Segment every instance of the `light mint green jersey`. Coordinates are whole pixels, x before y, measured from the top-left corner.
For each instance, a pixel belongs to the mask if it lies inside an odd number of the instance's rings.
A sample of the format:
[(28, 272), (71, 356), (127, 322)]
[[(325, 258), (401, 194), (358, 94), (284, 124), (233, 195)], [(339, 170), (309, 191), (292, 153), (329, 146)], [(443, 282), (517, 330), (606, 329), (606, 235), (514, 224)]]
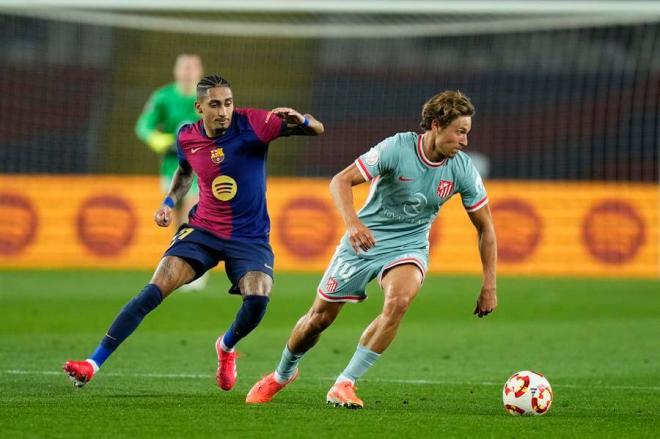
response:
[[(359, 218), (372, 232), (376, 240), (376, 245), (366, 253), (365, 257), (382, 255), (396, 249), (420, 250), (428, 252), (429, 243), (428, 239), (430, 227), (443, 205), (455, 194), (460, 194), (463, 204), (468, 212), (475, 211), (487, 204), (488, 198), (481, 178), (467, 154), (460, 152), (454, 157), (445, 159), (440, 162), (432, 162), (424, 154), (422, 147), (423, 134), (408, 132), (396, 134), (384, 140), (359, 157), (355, 163), (365, 179), (372, 182), (368, 199), (358, 214)], [(345, 235), (341, 245), (349, 245), (348, 239)]]
[(462, 152), (451, 158), (438, 162), (431, 162), (424, 154), (422, 147), (423, 135), (410, 132), (397, 134), (383, 141), (358, 158), (355, 163), (365, 179), (372, 182), (368, 198), (358, 217), (374, 234), (377, 244), (366, 252), (355, 253), (345, 234), (317, 288), (317, 294), (324, 300), (332, 302), (359, 302), (366, 299), (366, 285), (376, 277), (380, 282), (385, 272), (395, 266), (403, 264), (415, 264), (424, 275), (428, 266), (429, 243), (428, 238), (431, 225), (443, 204), (458, 192), (467, 211), (476, 211), (487, 204), (488, 198), (480, 176), (467, 155)]

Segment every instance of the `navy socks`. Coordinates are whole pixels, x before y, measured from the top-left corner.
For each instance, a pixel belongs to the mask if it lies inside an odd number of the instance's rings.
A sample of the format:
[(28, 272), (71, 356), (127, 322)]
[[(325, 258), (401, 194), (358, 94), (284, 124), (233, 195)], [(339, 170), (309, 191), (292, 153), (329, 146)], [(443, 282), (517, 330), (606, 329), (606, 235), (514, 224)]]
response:
[(96, 366), (100, 367), (112, 353), (139, 325), (145, 316), (162, 302), (162, 294), (160, 289), (154, 284), (148, 284), (143, 290), (124, 306), (113, 322), (105, 336), (96, 350), (89, 359), (96, 363)]
[[(122, 342), (135, 331), (146, 315), (162, 303), (162, 294), (159, 288), (153, 284), (148, 284), (143, 290), (124, 306), (111, 325), (107, 333), (89, 359), (99, 368)], [(248, 295), (243, 299), (243, 303), (230, 327), (225, 334), (222, 341), (223, 348), (230, 350), (242, 339), (258, 326), (266, 311), (269, 300), (268, 296)]]
[(243, 304), (239, 310), (234, 321), (224, 335), (222, 342), (223, 348), (230, 350), (243, 338), (256, 328), (264, 316), (269, 300), (269, 296), (250, 295), (246, 295), (243, 300)]

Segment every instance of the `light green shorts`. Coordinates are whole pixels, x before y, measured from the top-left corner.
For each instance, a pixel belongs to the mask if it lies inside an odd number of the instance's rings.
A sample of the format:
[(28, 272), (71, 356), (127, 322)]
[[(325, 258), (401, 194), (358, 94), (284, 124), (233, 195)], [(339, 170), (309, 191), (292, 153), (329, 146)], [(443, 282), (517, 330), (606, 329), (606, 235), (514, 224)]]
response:
[(419, 250), (396, 249), (381, 255), (366, 258), (360, 255), (356, 255), (352, 248), (339, 245), (317, 289), (318, 295), (324, 300), (331, 302), (361, 302), (367, 298), (366, 289), (367, 284), (374, 278), (378, 279), (379, 285), (385, 271), (395, 266), (405, 264), (413, 264), (417, 266), (424, 277), (428, 266), (428, 254)]

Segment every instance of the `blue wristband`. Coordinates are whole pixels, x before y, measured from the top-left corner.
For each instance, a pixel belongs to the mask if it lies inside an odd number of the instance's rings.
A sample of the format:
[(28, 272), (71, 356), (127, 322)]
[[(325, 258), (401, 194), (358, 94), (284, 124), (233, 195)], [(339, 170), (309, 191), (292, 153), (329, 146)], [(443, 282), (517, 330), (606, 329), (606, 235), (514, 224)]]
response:
[(302, 124), (299, 126), (304, 127), (310, 126), (309, 125), (309, 120), (306, 118), (304, 118), (304, 120)]
[(169, 206), (170, 208), (174, 208), (175, 204), (175, 203), (172, 198), (168, 196), (164, 199), (163, 204)]

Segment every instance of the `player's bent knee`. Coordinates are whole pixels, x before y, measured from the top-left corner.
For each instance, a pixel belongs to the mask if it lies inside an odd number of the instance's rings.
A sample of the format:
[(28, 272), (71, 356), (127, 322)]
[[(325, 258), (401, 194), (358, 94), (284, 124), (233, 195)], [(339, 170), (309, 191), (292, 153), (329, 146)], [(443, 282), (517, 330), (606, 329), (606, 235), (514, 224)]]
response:
[(397, 315), (403, 315), (407, 311), (417, 293), (409, 293), (407, 294), (399, 294), (388, 297), (385, 302), (384, 309), (384, 314), (396, 316)]
[(254, 295), (265, 296), (269, 296), (272, 288), (272, 278), (267, 274), (262, 272), (254, 271), (245, 274), (239, 281), (239, 288), (243, 296)]

